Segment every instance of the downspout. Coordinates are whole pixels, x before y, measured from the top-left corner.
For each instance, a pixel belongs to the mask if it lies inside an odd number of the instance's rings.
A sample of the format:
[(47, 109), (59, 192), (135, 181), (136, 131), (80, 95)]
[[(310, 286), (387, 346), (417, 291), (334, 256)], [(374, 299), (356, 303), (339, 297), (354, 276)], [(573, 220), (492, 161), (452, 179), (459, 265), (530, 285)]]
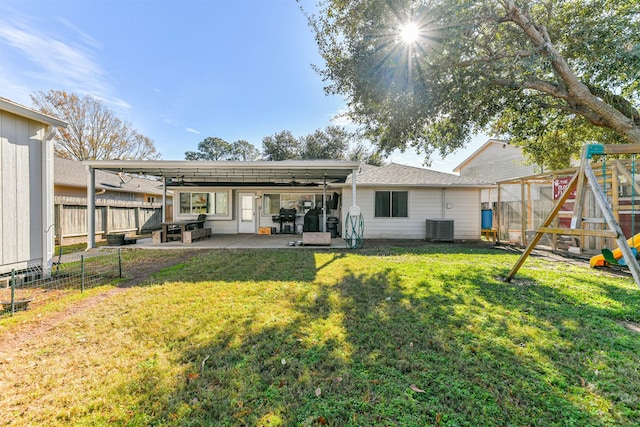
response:
[(95, 248), (95, 177), (95, 169), (90, 166), (86, 166), (87, 176), (87, 246), (87, 250)]

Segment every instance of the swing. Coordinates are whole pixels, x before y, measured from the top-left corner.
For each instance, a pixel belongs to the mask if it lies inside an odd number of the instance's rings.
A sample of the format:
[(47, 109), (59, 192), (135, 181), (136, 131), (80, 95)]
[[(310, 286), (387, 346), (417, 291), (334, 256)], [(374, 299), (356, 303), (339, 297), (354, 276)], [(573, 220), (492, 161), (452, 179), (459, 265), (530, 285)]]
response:
[[(631, 174), (632, 178), (631, 187), (631, 238), (628, 242), (632, 253), (635, 258), (638, 259), (638, 251), (635, 246), (635, 153), (632, 157)], [(624, 257), (616, 258), (614, 252), (604, 247), (601, 252), (606, 262), (613, 265), (627, 266), (627, 261)], [(603, 186), (606, 195), (606, 157), (603, 163)]]

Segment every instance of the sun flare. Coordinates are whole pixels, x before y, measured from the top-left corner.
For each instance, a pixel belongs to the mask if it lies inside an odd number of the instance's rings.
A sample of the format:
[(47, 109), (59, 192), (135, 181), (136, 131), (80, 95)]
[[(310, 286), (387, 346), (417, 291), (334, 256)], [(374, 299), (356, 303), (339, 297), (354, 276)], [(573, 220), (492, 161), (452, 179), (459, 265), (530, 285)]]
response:
[(400, 27), (400, 36), (402, 41), (406, 44), (411, 44), (415, 43), (418, 39), (420, 35), (420, 29), (416, 23), (410, 22)]

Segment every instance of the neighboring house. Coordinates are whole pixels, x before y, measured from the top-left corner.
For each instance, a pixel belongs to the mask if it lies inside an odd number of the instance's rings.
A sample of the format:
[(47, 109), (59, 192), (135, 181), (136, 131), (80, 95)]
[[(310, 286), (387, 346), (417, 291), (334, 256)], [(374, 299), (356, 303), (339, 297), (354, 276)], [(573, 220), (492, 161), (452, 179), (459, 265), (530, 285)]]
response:
[(461, 163), (453, 171), (461, 176), (479, 179), (492, 182), (496, 182), (517, 177), (532, 175), (538, 173), (539, 168), (535, 165), (527, 164), (527, 160), (520, 147), (510, 145), (505, 141), (490, 139)]
[[(141, 178), (134, 175), (97, 170), (95, 179), (96, 233), (100, 235), (115, 232), (125, 232), (137, 233), (161, 227), (162, 218), (163, 182), (156, 179)], [(66, 244), (78, 241), (86, 241), (87, 225), (87, 175), (86, 168), (81, 162), (62, 158), (55, 157), (55, 177), (54, 181), (56, 236)], [(167, 203), (171, 212), (172, 195), (167, 193)]]
[(66, 127), (68, 123), (0, 97), (0, 273), (30, 268), (42, 268), (45, 275), (51, 271), (54, 243), (53, 185), (54, 165), (54, 152), (52, 139), (58, 127)]
[[(504, 141), (490, 139), (453, 170), (462, 176), (494, 181), (498, 184), (497, 189), (482, 190), (482, 198), (483, 218), (487, 219), (485, 228), (497, 229), (499, 240), (525, 245), (526, 233), (533, 233), (553, 207), (553, 182), (548, 174), (539, 174), (539, 167), (529, 164), (520, 147), (512, 146)], [(486, 212), (489, 217), (483, 217)]]
[[(498, 183), (502, 181), (537, 174), (539, 167), (529, 164), (520, 147), (510, 145), (508, 142), (494, 139), (490, 139), (453, 170), (461, 176), (485, 180)], [(499, 199), (506, 208), (505, 203), (517, 203), (521, 201), (521, 185), (504, 185), (498, 187), (499, 189), (487, 189), (482, 191), (481, 196), (483, 215), (483, 229), (497, 228), (495, 219), (497, 214), (496, 208)], [(518, 217), (523, 213), (510, 207), (501, 214), (501, 220), (510, 222), (519, 221)], [(539, 192), (546, 190), (535, 187), (529, 187), (531, 198), (536, 201), (547, 197)]]
[[(421, 168), (392, 163), (378, 168), (368, 168), (356, 174), (356, 200), (364, 219), (364, 239), (422, 239), (426, 237), (426, 220), (441, 219), (453, 220), (454, 240), (476, 240), (480, 238), (481, 230), (481, 204), (480, 193), (482, 189), (492, 188), (496, 186), (489, 182)], [(349, 177), (343, 190), (343, 198), (347, 201), (351, 199), (351, 177)]]

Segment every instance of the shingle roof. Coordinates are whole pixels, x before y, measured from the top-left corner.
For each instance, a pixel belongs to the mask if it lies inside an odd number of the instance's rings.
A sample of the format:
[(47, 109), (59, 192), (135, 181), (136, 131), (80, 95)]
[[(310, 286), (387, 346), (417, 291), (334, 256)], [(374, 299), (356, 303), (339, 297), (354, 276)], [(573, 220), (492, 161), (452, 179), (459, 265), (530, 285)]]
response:
[[(121, 177), (117, 174), (101, 170), (95, 170), (95, 185), (96, 189), (103, 189), (120, 192), (138, 193), (162, 195), (162, 182), (125, 175)], [(54, 185), (86, 188), (87, 184), (87, 175), (85, 167), (81, 162), (55, 157), (54, 164)]]
[[(494, 183), (432, 170), (428, 169), (392, 163), (378, 168), (364, 170), (356, 175), (356, 185), (380, 185), (438, 187), (491, 187), (495, 185)], [(347, 183), (351, 183), (351, 174), (347, 179)]]

